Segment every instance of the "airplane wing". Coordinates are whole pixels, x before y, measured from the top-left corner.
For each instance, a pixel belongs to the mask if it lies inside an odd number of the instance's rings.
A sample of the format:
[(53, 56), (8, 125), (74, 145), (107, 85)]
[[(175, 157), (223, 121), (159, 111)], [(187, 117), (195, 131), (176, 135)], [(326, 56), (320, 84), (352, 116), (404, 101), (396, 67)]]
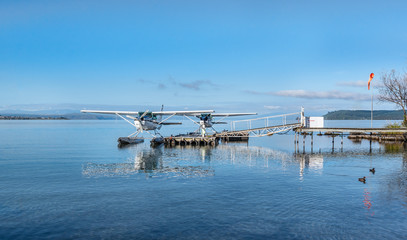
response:
[(238, 116), (253, 115), (257, 115), (257, 113), (211, 113), (211, 116), (214, 117), (227, 117)]
[(110, 111), (94, 110), (81, 110), (82, 113), (91, 113), (108, 114), (112, 114), (129, 115), (138, 115), (139, 113), (140, 112), (128, 111)]
[[(212, 113), (215, 111), (211, 110), (197, 110), (195, 111), (164, 111), (152, 112), (153, 115), (195, 115), (203, 113)], [(107, 114), (111, 114), (130, 115), (137, 115), (140, 113), (137, 111), (112, 111), (94, 110), (81, 110), (82, 113), (92, 113)]]
[(195, 115), (205, 113), (211, 113), (211, 114), (215, 111), (213, 110), (195, 110), (193, 111), (162, 111), (152, 112), (152, 114), (157, 115)]

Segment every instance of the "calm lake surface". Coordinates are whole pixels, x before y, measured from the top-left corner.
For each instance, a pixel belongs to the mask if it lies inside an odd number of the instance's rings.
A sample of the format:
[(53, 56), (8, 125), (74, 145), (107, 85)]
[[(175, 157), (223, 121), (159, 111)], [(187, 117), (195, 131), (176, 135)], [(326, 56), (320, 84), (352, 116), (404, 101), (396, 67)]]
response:
[[(250, 139), (248, 143), (221, 144), (214, 148), (204, 147), (150, 148), (149, 142), (125, 148), (117, 148), (117, 137), (129, 135), (133, 130), (125, 121), (0, 121), (0, 239), (407, 239), (407, 151), (400, 145), (391, 146), (374, 143), (370, 154), (368, 141), (354, 143), (344, 137), (344, 147), (341, 151), (340, 138), (336, 139), (334, 152), (332, 152), (332, 138), (322, 136), (314, 138), (314, 153), (310, 155), (310, 140), (306, 139), (306, 154), (302, 153), (302, 137), (300, 141), (301, 153), (295, 154), (294, 135), (290, 134)], [(370, 127), (370, 121), (325, 121), (326, 127)], [(164, 134), (185, 132), (181, 126), (162, 129)], [(374, 121), (374, 127), (383, 127), (387, 121)], [(366, 175), (366, 185), (357, 180)], [(368, 172), (373, 166), (376, 170), (375, 174)]]

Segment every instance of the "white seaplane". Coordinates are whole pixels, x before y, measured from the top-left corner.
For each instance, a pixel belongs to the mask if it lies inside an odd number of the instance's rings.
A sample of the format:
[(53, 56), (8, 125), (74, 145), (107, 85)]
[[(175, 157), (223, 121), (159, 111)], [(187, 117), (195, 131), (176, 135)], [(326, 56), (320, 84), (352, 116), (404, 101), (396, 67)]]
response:
[[(183, 111), (163, 111), (162, 107), (161, 111), (153, 112), (147, 110), (143, 112), (129, 111), (114, 111), (92, 110), (81, 110), (82, 113), (112, 114), (116, 115), (135, 127), (138, 130), (129, 136), (130, 137), (135, 135), (136, 136), (144, 131), (145, 131), (155, 137), (162, 126), (163, 125), (178, 125), (183, 123), (177, 122), (167, 122), (170, 118), (176, 115), (185, 116), (194, 116), (198, 114), (211, 113), (215, 111), (211, 110), (205, 110)], [(162, 117), (166, 115), (169, 116), (163, 120)], [(150, 133), (152, 130), (154, 134)], [(133, 119), (133, 122), (129, 121)]]
[[(175, 115), (184, 116), (191, 120), (199, 126), (197, 132), (201, 131), (203, 137), (206, 132), (205, 128), (211, 128), (215, 132), (212, 124), (227, 124), (224, 122), (219, 122), (227, 117), (234, 116), (253, 115), (258, 113), (214, 113), (214, 110), (204, 110), (182, 111), (163, 111), (163, 105), (160, 111), (152, 112), (148, 110), (143, 112), (127, 111), (114, 111), (92, 110), (81, 110), (82, 113), (111, 114), (117, 115), (118, 116), (136, 128), (138, 130), (127, 137), (122, 137), (118, 139), (120, 145), (131, 143), (136, 143), (144, 141), (145, 139), (136, 137), (141, 133), (146, 132), (152, 136), (154, 141), (158, 141), (163, 138), (158, 131), (164, 125), (179, 125), (183, 123), (179, 122), (166, 122)], [(223, 117), (220, 121), (214, 122), (212, 117)], [(198, 123), (189, 117), (197, 117), (201, 120)], [(161, 118), (164, 116), (169, 116), (164, 119)]]

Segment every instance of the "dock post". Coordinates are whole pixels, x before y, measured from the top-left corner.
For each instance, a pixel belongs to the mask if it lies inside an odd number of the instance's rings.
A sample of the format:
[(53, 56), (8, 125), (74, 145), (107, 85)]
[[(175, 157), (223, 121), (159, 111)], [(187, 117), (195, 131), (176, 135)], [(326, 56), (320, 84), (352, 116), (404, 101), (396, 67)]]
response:
[(342, 132), (341, 139), (341, 152), (343, 152), (343, 134)]
[(369, 153), (372, 153), (372, 133), (370, 133), (370, 146)]
[(296, 145), (297, 143), (297, 153), (299, 153), (299, 139), (300, 133), (298, 133), (297, 136)]
[(334, 137), (336, 136), (332, 135), (332, 153), (334, 153)]
[(297, 140), (297, 152), (299, 152), (299, 137), (300, 133), (298, 133)]
[(305, 153), (305, 142), (306, 134), (304, 134), (303, 137), (303, 153)]
[(295, 131), (294, 138), (294, 144), (296, 144), (296, 140), (297, 134)]
[(297, 151), (297, 147), (296, 142), (297, 134), (295, 131), (294, 137), (294, 141), (295, 153)]

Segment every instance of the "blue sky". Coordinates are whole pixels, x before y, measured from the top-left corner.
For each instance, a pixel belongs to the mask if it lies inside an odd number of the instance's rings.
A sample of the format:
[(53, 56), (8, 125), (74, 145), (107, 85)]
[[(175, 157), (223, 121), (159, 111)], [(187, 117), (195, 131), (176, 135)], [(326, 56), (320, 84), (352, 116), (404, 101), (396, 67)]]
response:
[[(371, 71), (376, 74), (373, 84), (373, 94), (381, 73), (394, 69), (404, 71), (407, 65), (407, 31), (403, 28), (407, 22), (407, 1), (186, 1), (4, 1), (0, 2), (0, 106), (23, 104), (57, 104), (146, 105), (159, 106), (163, 104), (179, 109), (196, 108), (266, 112), (296, 112), (302, 105), (308, 111), (324, 112), (342, 109), (370, 109), (370, 93), (366, 85)], [(392, 105), (375, 103), (375, 109), (393, 109)]]

